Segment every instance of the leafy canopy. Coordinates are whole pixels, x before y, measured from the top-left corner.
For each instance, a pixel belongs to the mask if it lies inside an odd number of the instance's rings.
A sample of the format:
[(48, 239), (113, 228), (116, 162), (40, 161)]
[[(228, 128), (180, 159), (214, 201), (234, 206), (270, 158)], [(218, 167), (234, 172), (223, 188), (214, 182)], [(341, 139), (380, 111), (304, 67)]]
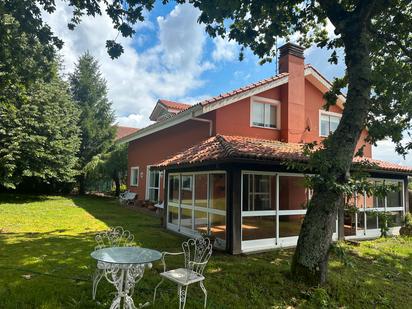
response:
[(82, 135), (79, 156), (80, 169), (82, 169), (91, 161), (94, 156), (104, 153), (109, 149), (113, 142), (115, 130), (112, 124), (114, 121), (114, 115), (111, 107), (111, 103), (107, 97), (107, 85), (99, 70), (99, 66), (97, 60), (89, 53), (87, 52), (80, 57), (73, 73), (70, 74), (69, 79), (71, 92), (73, 99), (77, 104), (80, 111), (80, 119), (79, 123)]

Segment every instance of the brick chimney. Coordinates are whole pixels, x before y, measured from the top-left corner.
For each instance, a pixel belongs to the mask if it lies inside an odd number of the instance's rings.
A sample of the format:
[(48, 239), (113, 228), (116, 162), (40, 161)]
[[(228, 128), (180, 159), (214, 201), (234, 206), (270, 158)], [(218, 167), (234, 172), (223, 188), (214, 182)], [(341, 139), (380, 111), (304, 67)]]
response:
[(305, 88), (304, 65), (304, 48), (298, 45), (291, 43), (287, 43), (279, 48), (280, 53), (279, 60), (279, 73), (289, 73), (288, 79), (288, 83), (281, 88), (281, 96), (282, 100), (281, 109), (281, 140), (287, 142), (299, 143), (303, 142), (303, 135), (305, 131), (306, 124), (305, 109)]

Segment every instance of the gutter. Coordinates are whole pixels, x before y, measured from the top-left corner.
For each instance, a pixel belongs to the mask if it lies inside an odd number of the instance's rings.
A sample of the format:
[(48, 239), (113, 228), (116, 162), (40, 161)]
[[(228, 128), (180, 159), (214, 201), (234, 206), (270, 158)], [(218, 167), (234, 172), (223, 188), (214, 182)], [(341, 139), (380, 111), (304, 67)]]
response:
[(144, 128), (143, 128), (136, 132), (123, 138), (118, 140), (119, 144), (127, 143), (134, 140), (154, 133), (191, 119), (200, 115), (203, 114), (203, 106), (199, 104), (194, 105), (188, 109), (183, 111), (178, 114), (167, 119), (150, 125)]
[(201, 118), (197, 118), (193, 116), (190, 120), (198, 121), (203, 122), (209, 123), (209, 136), (210, 138), (213, 134), (213, 120)]

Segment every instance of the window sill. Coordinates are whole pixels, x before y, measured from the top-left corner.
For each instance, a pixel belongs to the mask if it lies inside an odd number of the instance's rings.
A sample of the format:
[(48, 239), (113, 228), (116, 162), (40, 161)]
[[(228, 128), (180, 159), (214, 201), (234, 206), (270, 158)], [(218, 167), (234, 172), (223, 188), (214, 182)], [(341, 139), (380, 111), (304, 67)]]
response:
[(266, 129), (275, 130), (279, 131), (281, 129), (279, 128), (275, 128), (260, 126), (254, 125), (250, 125), (250, 127), (255, 128)]

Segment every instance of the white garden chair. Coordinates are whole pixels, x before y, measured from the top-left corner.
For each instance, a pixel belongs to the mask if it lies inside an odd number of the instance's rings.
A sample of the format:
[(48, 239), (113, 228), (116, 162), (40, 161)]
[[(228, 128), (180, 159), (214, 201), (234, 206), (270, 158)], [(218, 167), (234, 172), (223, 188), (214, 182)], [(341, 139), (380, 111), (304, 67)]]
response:
[[(130, 231), (126, 230), (119, 226), (112, 228), (109, 230), (96, 235), (95, 238), (97, 245), (95, 246), (95, 250), (111, 247), (128, 247), (133, 246), (134, 235)], [(98, 284), (104, 275), (104, 271), (108, 266), (102, 262), (98, 262), (96, 270), (93, 276), (93, 287), (92, 292), (93, 300), (95, 300), (96, 293)]]
[(133, 204), (137, 198), (137, 194), (130, 191), (125, 191), (119, 195), (119, 200), (121, 204), (126, 205)]
[[(154, 292), (153, 303), (155, 303), (157, 289), (164, 281), (166, 279), (170, 280), (178, 285), (179, 309), (184, 309), (186, 303), (187, 291), (189, 285), (199, 282), (199, 284), (205, 296), (204, 301), (204, 308), (206, 308), (207, 302), (207, 292), (203, 282), (205, 278), (203, 275), (204, 270), (209, 260), (212, 253), (212, 244), (209, 238), (200, 237), (195, 239), (190, 239), (182, 243), (183, 252), (174, 253), (163, 252), (162, 256), (163, 268), (163, 272), (159, 275), (163, 278), (156, 287)], [(166, 255), (176, 256), (177, 255), (184, 255), (185, 261), (184, 268), (180, 268), (167, 271), (165, 260)]]

